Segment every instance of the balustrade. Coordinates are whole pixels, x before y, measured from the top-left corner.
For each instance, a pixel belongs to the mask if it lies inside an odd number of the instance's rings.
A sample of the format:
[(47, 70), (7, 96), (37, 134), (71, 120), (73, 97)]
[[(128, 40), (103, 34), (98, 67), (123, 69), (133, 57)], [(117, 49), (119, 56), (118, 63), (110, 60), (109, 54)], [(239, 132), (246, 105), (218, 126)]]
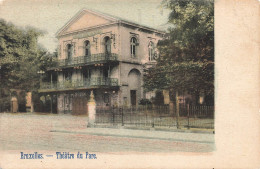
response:
[(56, 63), (56, 67), (74, 66), (80, 65), (83, 64), (95, 64), (97, 62), (111, 61), (115, 61), (118, 60), (118, 55), (114, 53), (99, 53), (97, 54), (93, 54), (89, 56), (82, 56), (74, 57), (70, 59), (59, 59)]
[(116, 78), (107, 78), (97, 77), (95, 78), (91, 78), (84, 80), (66, 80), (62, 82), (52, 82), (54, 83), (48, 82), (43, 82), (41, 85), (40, 89), (49, 90), (58, 90), (76, 88), (88, 88), (98, 86), (108, 86), (106, 87), (113, 86), (118, 86), (118, 79)]

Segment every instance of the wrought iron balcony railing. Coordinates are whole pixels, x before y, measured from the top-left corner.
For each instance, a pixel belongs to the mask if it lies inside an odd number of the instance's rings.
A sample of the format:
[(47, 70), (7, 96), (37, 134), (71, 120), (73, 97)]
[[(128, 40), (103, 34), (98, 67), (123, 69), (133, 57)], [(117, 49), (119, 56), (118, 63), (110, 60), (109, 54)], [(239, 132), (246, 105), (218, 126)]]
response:
[(96, 78), (92, 78), (84, 80), (76, 80), (70, 81), (72, 80), (65, 80), (67, 81), (53, 83), (49, 82), (43, 82), (40, 87), (41, 90), (57, 90), (72, 89), (83, 88), (100, 87), (104, 86), (105, 87), (118, 86), (118, 79), (116, 78), (104, 78), (98, 77)]
[(93, 54), (89, 56), (84, 56), (74, 57), (70, 59), (60, 59), (56, 61), (56, 66), (59, 67), (74, 66), (78, 66), (84, 64), (94, 64), (98, 62), (113, 61), (119, 60), (118, 59), (118, 55), (114, 53), (101, 53), (97, 54)]

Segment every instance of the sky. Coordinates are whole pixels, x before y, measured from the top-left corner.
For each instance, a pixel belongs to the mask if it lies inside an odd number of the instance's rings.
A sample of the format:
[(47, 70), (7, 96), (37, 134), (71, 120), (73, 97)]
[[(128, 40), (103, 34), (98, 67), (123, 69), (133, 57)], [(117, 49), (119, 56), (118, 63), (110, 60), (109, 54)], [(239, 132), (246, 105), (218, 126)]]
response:
[(0, 17), (8, 22), (12, 22), (15, 26), (25, 27), (30, 26), (46, 32), (44, 36), (39, 39), (39, 43), (43, 45), (49, 52), (53, 52), (56, 48), (58, 44), (58, 42), (54, 34), (66, 23), (79, 11), (84, 8), (91, 9), (106, 13), (137, 22), (139, 22), (141, 17), (141, 24), (149, 26), (156, 28), (160, 28), (167, 23), (169, 11), (161, 8), (160, 6), (161, 0), (0, 0)]

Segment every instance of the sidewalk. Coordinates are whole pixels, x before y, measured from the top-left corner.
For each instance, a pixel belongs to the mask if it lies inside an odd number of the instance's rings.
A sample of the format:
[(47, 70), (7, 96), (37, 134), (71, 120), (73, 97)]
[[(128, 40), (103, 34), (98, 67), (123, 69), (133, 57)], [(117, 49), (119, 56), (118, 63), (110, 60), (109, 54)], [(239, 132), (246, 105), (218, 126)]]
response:
[(153, 139), (164, 140), (182, 142), (193, 142), (210, 144), (214, 144), (214, 134), (210, 133), (202, 133), (182, 132), (165, 131), (147, 130), (126, 129), (124, 128), (89, 128), (77, 130), (73, 129), (69, 130), (59, 129), (58, 128), (49, 132), (53, 132), (69, 133), (82, 134), (92, 135), (103, 136), (124, 137), (132, 138), (151, 139)]
[[(190, 128), (191, 129), (183, 128), (179, 129), (169, 128), (150, 128), (152, 127), (146, 128), (142, 127), (118, 126), (105, 126), (99, 125), (92, 128), (87, 128), (87, 124), (88, 118), (87, 116), (82, 116), (62, 115), (56, 114), (52, 116), (59, 118), (59, 123), (60, 121), (59, 117), (70, 119), (70, 124), (65, 123), (67, 125), (57, 123), (53, 124), (53, 128), (49, 131), (52, 132), (68, 133), (77, 134), (81, 134), (101, 136), (122, 137), (134, 138), (149, 139), (166, 140), (170, 141), (183, 142), (193, 142), (210, 144), (214, 144), (214, 132), (213, 134), (214, 129)], [(83, 126), (79, 128), (78, 124), (83, 122)]]
[(80, 116), (66, 115), (52, 114), (44, 115), (46, 114), (26, 113), (5, 113), (0, 115), (6, 118), (10, 117), (11, 118), (21, 119), (26, 118), (22, 116), (30, 116), (33, 122), (37, 122), (44, 121), (44, 127), (49, 126), (49, 132), (53, 132), (66, 133), (77, 134), (94, 135), (99, 136), (122, 137), (135, 138), (146, 139), (150, 139), (165, 140), (179, 142), (193, 142), (210, 144), (214, 144), (214, 138), (213, 129), (198, 129), (193, 128), (189, 129), (184, 128), (180, 129), (172, 128), (151, 128), (123, 126), (97, 126), (94, 128), (87, 128), (87, 124), (88, 118), (87, 116)]

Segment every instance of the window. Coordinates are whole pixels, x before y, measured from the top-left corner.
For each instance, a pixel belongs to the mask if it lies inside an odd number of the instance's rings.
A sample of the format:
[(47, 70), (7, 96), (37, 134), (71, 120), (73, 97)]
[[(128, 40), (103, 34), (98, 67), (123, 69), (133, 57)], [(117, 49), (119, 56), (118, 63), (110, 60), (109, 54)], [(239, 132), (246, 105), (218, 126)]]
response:
[(85, 40), (85, 56), (90, 56), (91, 55), (90, 46), (91, 48), (90, 41), (87, 40), (86, 42)]
[(67, 59), (71, 59), (72, 57), (72, 46), (73, 45), (69, 44), (67, 46)]
[(88, 69), (83, 69), (82, 73), (83, 71), (83, 76), (84, 80), (85, 80), (89, 78), (90, 78), (90, 70)]
[(149, 60), (150, 61), (154, 60), (154, 56), (153, 58), (154, 54), (154, 43), (150, 41), (148, 46)]
[(70, 72), (66, 72), (68, 71), (64, 72), (64, 77), (66, 81), (71, 81), (72, 77), (72, 73)]
[(105, 43), (105, 52), (106, 54), (110, 54), (111, 52), (111, 39), (109, 37), (105, 37), (104, 39)]
[(107, 67), (104, 67), (103, 70), (103, 77), (108, 78), (108, 76), (109, 72), (108, 74), (109, 71)]
[(130, 43), (131, 57), (136, 57), (136, 50), (137, 42), (136, 38), (132, 37)]
[(108, 93), (104, 93), (103, 97), (104, 99), (104, 103), (108, 104), (107, 105), (107, 107), (110, 99), (109, 98), (109, 94)]

